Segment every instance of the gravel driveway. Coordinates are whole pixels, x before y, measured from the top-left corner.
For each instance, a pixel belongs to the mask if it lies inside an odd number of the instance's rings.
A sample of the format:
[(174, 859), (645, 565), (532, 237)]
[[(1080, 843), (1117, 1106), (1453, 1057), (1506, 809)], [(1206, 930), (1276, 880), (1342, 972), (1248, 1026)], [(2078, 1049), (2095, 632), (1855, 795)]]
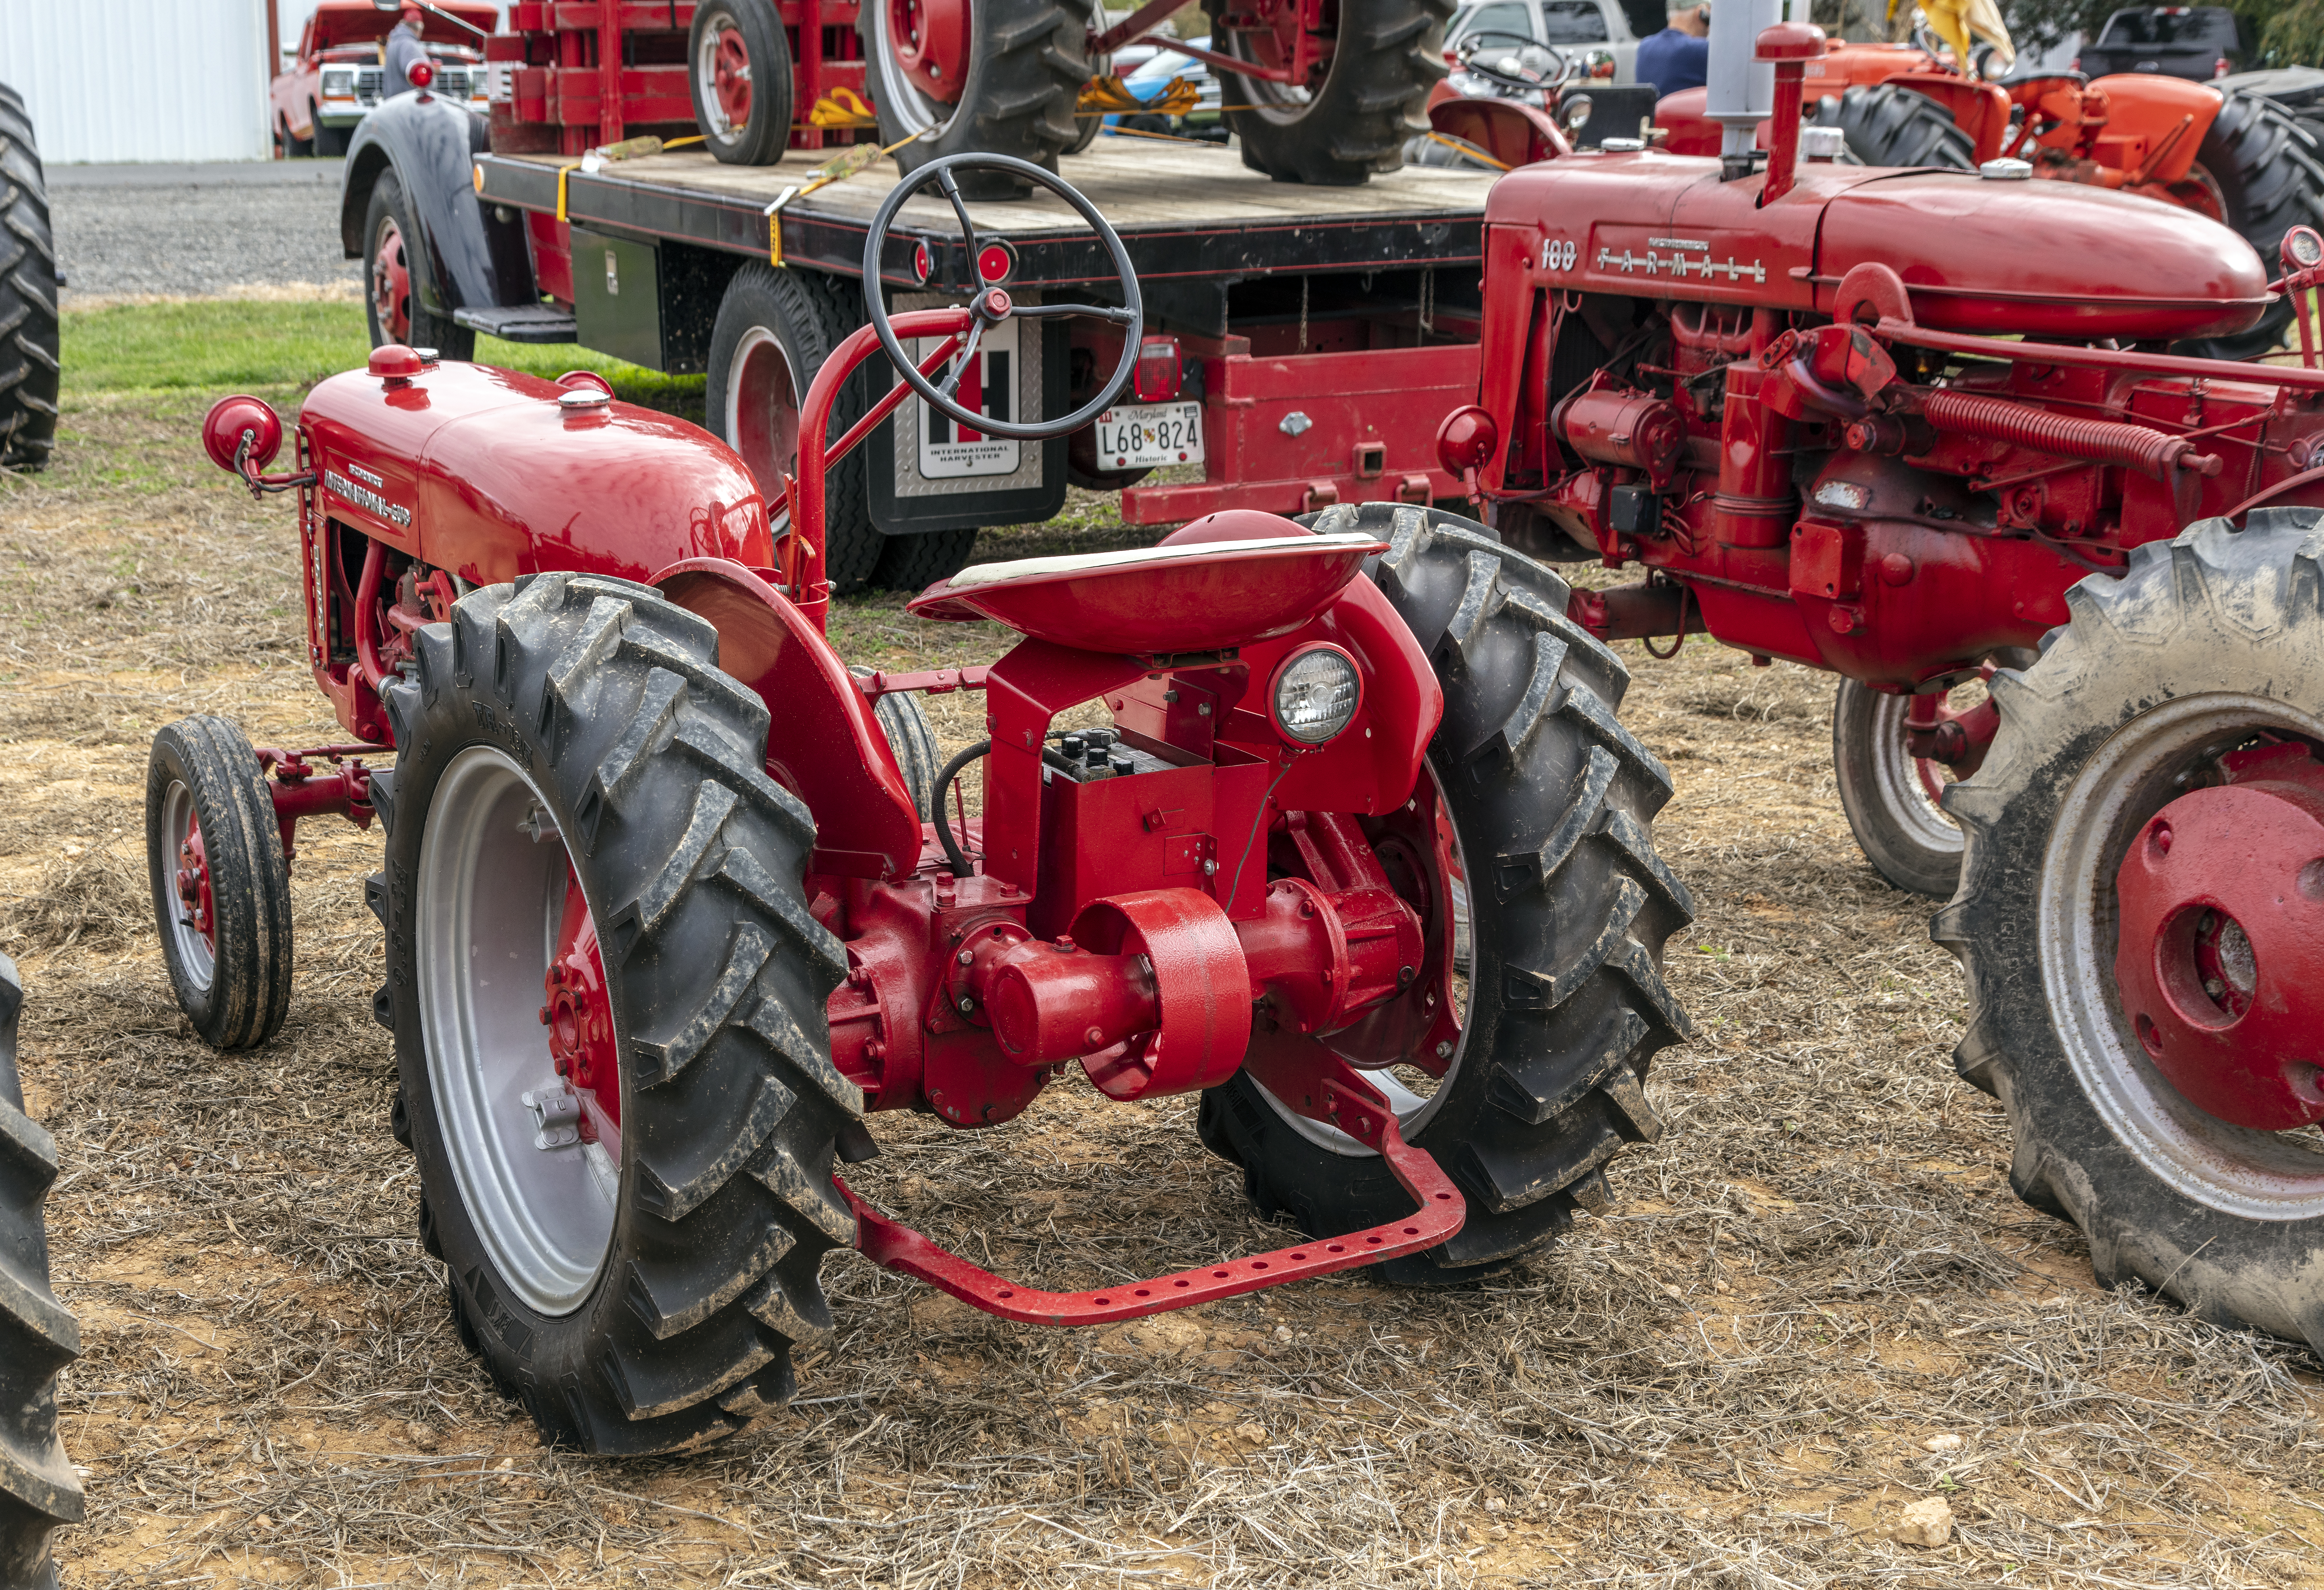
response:
[(247, 163), (159, 165), (52, 166), (48, 170), (52, 216), (68, 307), (122, 295), (208, 296), (252, 287), (315, 283), (355, 293), (362, 281), (360, 262), (343, 259), (337, 216), (342, 161), (335, 159)]

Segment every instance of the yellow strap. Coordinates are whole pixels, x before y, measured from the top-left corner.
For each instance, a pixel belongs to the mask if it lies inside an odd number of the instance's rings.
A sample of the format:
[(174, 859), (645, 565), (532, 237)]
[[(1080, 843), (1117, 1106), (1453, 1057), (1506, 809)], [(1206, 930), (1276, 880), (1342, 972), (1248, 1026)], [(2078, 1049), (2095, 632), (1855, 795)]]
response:
[[(602, 161), (613, 161), (650, 156), (676, 148), (705, 142), (704, 135), (697, 134), (666, 140), (654, 135), (641, 135), (592, 151)], [(557, 219), (564, 223), (567, 217), (567, 175), (585, 162), (580, 159), (560, 164), (558, 169)]]
[(916, 132), (882, 148), (867, 143), (853, 145), (839, 156), (814, 169), (802, 185), (786, 189), (762, 211), (769, 222), (769, 259), (770, 265), (780, 269), (786, 265), (782, 252), (780, 212), (789, 202), (858, 173), (921, 136)]
[(838, 129), (875, 127), (878, 122), (872, 107), (849, 87), (839, 86), (816, 101), (808, 112), (807, 125), (818, 129)]
[(1122, 135), (1210, 147), (1224, 147), (1209, 144), (1209, 141), (1133, 128), (1118, 124), (1106, 130), (1109, 135)]
[(1148, 114), (1182, 116), (1194, 109), (1199, 101), (1199, 87), (1182, 77), (1174, 77), (1153, 100), (1141, 100), (1128, 89), (1120, 78), (1109, 75), (1096, 78), (1084, 87), (1078, 99), (1075, 115), (1080, 117), (1114, 114)]
[(1507, 171), (1512, 169), (1510, 165), (1497, 159), (1479, 147), (1464, 141), (1432, 130), (1426, 134), (1430, 140), (1455, 150), (1466, 157), (1481, 161), (1501, 171)]

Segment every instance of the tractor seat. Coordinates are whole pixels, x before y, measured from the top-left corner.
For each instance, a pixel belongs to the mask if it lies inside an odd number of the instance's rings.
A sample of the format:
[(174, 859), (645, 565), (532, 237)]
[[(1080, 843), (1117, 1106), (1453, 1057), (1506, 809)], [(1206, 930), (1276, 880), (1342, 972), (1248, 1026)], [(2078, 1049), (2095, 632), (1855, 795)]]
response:
[(1365, 532), (1304, 533), (1168, 544), (1148, 547), (1030, 558), (973, 565), (926, 590), (907, 610), (922, 618), (950, 620), (991, 620), (1027, 636), (1080, 650), (1146, 656), (1217, 651), (1283, 635), (1306, 622), (1330, 602), (1384, 542)]

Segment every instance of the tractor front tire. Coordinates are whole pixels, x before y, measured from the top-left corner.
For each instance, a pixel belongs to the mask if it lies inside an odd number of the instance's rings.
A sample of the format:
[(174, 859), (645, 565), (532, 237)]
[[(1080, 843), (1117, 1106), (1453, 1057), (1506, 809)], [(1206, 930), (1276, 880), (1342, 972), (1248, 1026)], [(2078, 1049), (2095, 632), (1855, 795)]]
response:
[[(706, 423), (744, 459), (772, 510), (781, 510), (784, 474), (797, 473), (800, 416), (808, 387), (824, 363), (863, 319), (849, 303), (856, 290), (850, 280), (821, 272), (776, 269), (755, 262), (738, 268), (724, 291), (712, 328), (706, 392)], [(865, 448), (859, 447), (827, 470), (825, 492), (825, 574), (838, 594), (860, 592), (874, 580), (888, 540), (871, 518)], [(860, 368), (838, 396), (831, 416), (834, 436), (844, 433), (868, 409), (869, 373)]]
[[(647, 587), (609, 578), (552, 573), (470, 593), (446, 622), (419, 631), (416, 676), (384, 692), (399, 765), (373, 786), (386, 835), (387, 989), (404, 1110), (420, 1172), (423, 1240), (447, 1265), (455, 1325), (550, 1440), (595, 1453), (628, 1456), (690, 1448), (730, 1435), (792, 1392), (791, 1346), (830, 1328), (817, 1271), (826, 1251), (853, 1242), (854, 1216), (833, 1180), (834, 1140), (861, 1117), (862, 1096), (830, 1061), (825, 1003), (844, 971), (842, 947), (808, 913), (799, 881), (815, 828), (807, 809), (763, 773), (770, 714), (760, 698), (715, 667), (716, 631)], [(576, 878), (596, 931), (603, 1006), (585, 1016), (618, 1058), (619, 1158), (596, 1135), (544, 1149), (520, 1090), (559, 1085), (536, 1011), (568, 877)]]
[(219, 1049), (246, 1049), (264, 1043), (279, 1031), (287, 1015), (295, 958), (288, 866), (263, 768), (244, 731), (229, 721), (207, 714), (173, 722), (156, 733), (149, 757), (145, 802), (149, 885), (167, 970), (179, 1006), (202, 1040)]
[(52, 454), (57, 426), (60, 375), (59, 283), (44, 172), (30, 119), (20, 95), (0, 84), (0, 466), (27, 470), (42, 468)]
[[(895, 153), (899, 171), (907, 174), (936, 159), (966, 152), (1013, 155), (1054, 172), (1058, 156), (1083, 142), (1075, 114), (1079, 94), (1092, 75), (1087, 46), (1091, 11), (1068, 0), (974, 0), (971, 12), (970, 59), (958, 101), (949, 104), (926, 97), (906, 74), (890, 32), (893, 8), (888, 0), (866, 0), (857, 21), (867, 67), (867, 89), (874, 106), (882, 147), (915, 137)], [(1002, 172), (963, 171), (956, 180), (969, 198), (1004, 198), (1025, 192), (1025, 185)]]
[(1969, 1018), (1954, 1060), (1960, 1076), (2003, 1102), (2013, 1131), (2010, 1184), (2029, 1205), (2081, 1228), (2099, 1285), (2144, 1284), (2217, 1325), (2253, 1327), (2324, 1348), (2324, 1152), (2311, 1133), (2252, 1130), (2201, 1111), (2158, 1071), (2126, 1016), (2114, 968), (2122, 918), (2116, 874), (2151, 818), (2173, 799), (2216, 780), (2221, 755), (2267, 740), (2324, 745), (2324, 520), (2312, 510), (2258, 510), (2242, 532), (2218, 519), (2134, 550), (2123, 577), (2089, 576), (2067, 593), (2070, 620), (2048, 637), (2038, 662), (1992, 679), (2001, 725), (1978, 773), (1948, 791), (1946, 804), (1966, 835), (1960, 893), (1932, 923), (1932, 936), (1960, 958), (1967, 976)]
[[(410, 347), (430, 349), (441, 359), (465, 361), (473, 357), (475, 332), (422, 307), (422, 278), (429, 269), (425, 250), (419, 246), (409, 204), (392, 169), (379, 173), (368, 202), (364, 234), (367, 322), (374, 348), (398, 341)], [(325, 130), (318, 124), (316, 133), (318, 149)]]
[[(1452, 0), (1359, 0), (1342, 6), (1333, 55), (1321, 86), (1299, 91), (1237, 74), (1221, 73), (1222, 117), (1240, 140), (1243, 163), (1276, 180), (1325, 186), (1360, 186), (1374, 173), (1399, 170), (1407, 141), (1429, 131), (1424, 110), (1430, 92), (1447, 73), (1443, 44)], [(1220, 25), (1227, 0), (1204, 0), (1214, 39), (1230, 41), (1219, 48), (1248, 58), (1252, 35), (1229, 32)]]
[(1836, 100), (1827, 96), (1819, 105), (1816, 118), (1821, 124), (1839, 126), (1844, 132), (1848, 152), (1867, 167), (1975, 169), (1974, 141), (1937, 101), (1915, 91), (1888, 83), (1849, 87)]
[[(2324, 229), (2324, 139), (2282, 105), (2255, 95), (2229, 92), (2199, 149), (2191, 179), (2207, 184), (2223, 211), (2222, 220), (2251, 244), (2271, 277), (2281, 271), (2280, 245), (2285, 232), (2297, 224)], [(2279, 296), (2253, 327), (2240, 333), (2175, 345), (2173, 351), (2200, 356), (2239, 360), (2260, 357), (2282, 342), (2292, 324), (2292, 306), (2289, 297)]]
[(59, 1170), (53, 1137), (26, 1114), (16, 1062), (17, 1022), (23, 995), (16, 970), (10, 958), (0, 954), (0, 1585), (14, 1590), (54, 1590), (57, 1582), (49, 1543), (56, 1527), (83, 1521), (83, 1493), (59, 1438), (54, 1392), (59, 1373), (81, 1351), (78, 1323), (51, 1291), (49, 1257), (42, 1203)]
[[(1691, 895), (1653, 850), (1647, 825), (1673, 792), (1667, 770), (1615, 718), (1628, 673), (1612, 651), (1565, 617), (1568, 585), (1547, 567), (1507, 548), (1486, 528), (1437, 510), (1379, 503), (1328, 509), (1310, 521), (1317, 531), (1364, 530), (1391, 543), (1367, 570), (1431, 657), (1446, 703), (1427, 761), (1460, 847), (1473, 936), (1464, 1027), (1447, 1070), (1406, 1135), (1457, 1180), (1470, 1203), (1465, 1226), (1440, 1247), (1376, 1266), (1386, 1280), (1439, 1286), (1493, 1274), (1570, 1227), (1576, 1209), (1602, 1210), (1609, 1199), (1604, 1166), (1631, 1143), (1655, 1141), (1663, 1128), (1642, 1088), (1652, 1053), (1689, 1035), (1690, 1024), (1660, 974), (1665, 939), (1692, 917)], [(1335, 1236), (1410, 1215), (1412, 1203), (1379, 1157), (1299, 1117), (1244, 1071), (1204, 1096), (1198, 1125), (1205, 1146), (1243, 1167), (1247, 1195), (1263, 1215), (1288, 1214), (1314, 1237)]]

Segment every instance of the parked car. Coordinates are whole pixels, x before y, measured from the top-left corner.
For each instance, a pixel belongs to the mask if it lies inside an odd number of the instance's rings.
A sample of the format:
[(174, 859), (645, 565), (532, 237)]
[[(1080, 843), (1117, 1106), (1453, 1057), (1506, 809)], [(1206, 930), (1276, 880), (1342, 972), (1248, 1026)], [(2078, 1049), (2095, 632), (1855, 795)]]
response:
[[(270, 91), (272, 133), (282, 156), (345, 154), (353, 128), (383, 98), (384, 40), (399, 21), (396, 11), (381, 9), (369, 0), (321, 0), (301, 33), (294, 60), (273, 79)], [(488, 74), (479, 42), (438, 14), (426, 17), (421, 34), (438, 71), (433, 92), (468, 104), (479, 113), (488, 112)], [(497, 26), (499, 6), (467, 0), (438, 0), (432, 11), (451, 15), (488, 34)]]
[(1457, 8), (1447, 26), (1445, 42), (1449, 60), (1458, 51), (1463, 38), (1477, 33), (1526, 37), (1562, 51), (1604, 49), (1614, 57), (1616, 83), (1636, 81), (1635, 65), (1638, 41), (1665, 26), (1662, 0), (1485, 0)]
[[(1179, 115), (1115, 114), (1104, 118), (1107, 132), (1125, 126), (1134, 132), (1157, 132), (1222, 142), (1227, 133), (1221, 115), (1222, 94), (1219, 83), (1206, 62), (1167, 49), (1152, 54), (1122, 77), (1123, 87), (1143, 103), (1151, 103), (1159, 97), (1174, 79), (1184, 78), (1198, 91), (1194, 109)], [(1211, 41), (1207, 36), (1188, 41), (1196, 49), (1210, 49)]]
[(2225, 7), (2152, 6), (2118, 10), (2111, 14), (2095, 43), (2083, 46), (2076, 68), (2090, 78), (2129, 72), (2155, 73), (2204, 82), (2243, 69), (2252, 60), (2254, 42), (2249, 24)]

